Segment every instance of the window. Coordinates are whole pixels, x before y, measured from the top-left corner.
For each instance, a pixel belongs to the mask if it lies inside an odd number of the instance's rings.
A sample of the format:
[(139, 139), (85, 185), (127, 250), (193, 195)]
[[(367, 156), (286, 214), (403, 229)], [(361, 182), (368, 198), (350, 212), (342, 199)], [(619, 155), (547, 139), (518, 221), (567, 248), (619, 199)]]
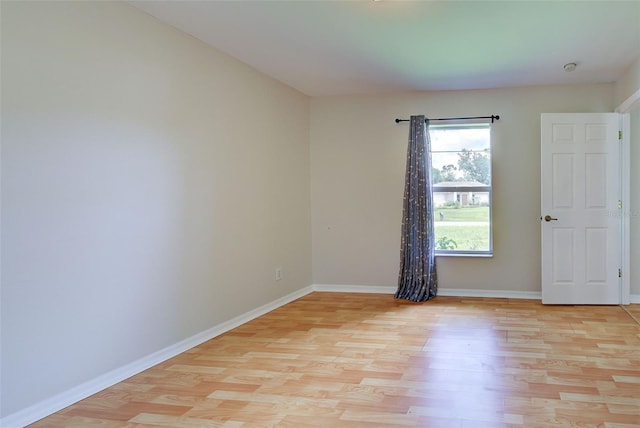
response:
[(434, 224), (437, 255), (492, 255), (491, 199), (492, 194), (491, 175), (491, 155), (490, 124), (464, 124), (430, 125), (429, 130), (431, 141)]

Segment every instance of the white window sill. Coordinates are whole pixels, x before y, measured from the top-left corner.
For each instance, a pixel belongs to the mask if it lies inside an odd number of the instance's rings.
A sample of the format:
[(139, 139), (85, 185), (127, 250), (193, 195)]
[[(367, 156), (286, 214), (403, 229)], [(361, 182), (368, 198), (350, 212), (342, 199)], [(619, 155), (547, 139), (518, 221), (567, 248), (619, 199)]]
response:
[(435, 257), (461, 257), (482, 258), (491, 258), (493, 257), (493, 253), (437, 253), (436, 252)]

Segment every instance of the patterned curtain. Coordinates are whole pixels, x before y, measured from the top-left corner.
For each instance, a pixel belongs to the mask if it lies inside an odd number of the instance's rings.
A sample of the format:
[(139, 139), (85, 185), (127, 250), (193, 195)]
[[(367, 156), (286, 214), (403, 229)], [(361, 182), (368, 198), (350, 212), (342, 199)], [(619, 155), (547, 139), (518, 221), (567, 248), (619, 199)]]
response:
[(437, 295), (437, 279), (435, 261), (435, 241), (433, 219), (433, 205), (432, 198), (430, 140), (428, 132), (428, 120), (423, 116), (411, 116), (407, 156), (407, 161), (403, 207), (400, 265), (398, 288), (394, 298), (419, 302), (429, 300)]

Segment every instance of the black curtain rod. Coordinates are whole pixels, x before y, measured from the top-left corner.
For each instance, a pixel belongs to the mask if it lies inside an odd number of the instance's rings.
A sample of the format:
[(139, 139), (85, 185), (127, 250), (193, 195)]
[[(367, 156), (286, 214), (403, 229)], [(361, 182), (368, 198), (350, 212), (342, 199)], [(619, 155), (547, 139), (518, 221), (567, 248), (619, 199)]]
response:
[[(426, 119), (425, 118), (425, 123), (427, 120), (432, 121), (440, 121), (461, 120), (485, 119), (490, 119), (493, 124), (495, 120), (499, 120), (501, 116), (497, 115), (492, 115), (490, 116), (467, 117), (448, 118)], [(400, 119), (396, 118), (395, 121), (397, 123), (404, 122), (408, 122), (411, 120), (407, 119)]]

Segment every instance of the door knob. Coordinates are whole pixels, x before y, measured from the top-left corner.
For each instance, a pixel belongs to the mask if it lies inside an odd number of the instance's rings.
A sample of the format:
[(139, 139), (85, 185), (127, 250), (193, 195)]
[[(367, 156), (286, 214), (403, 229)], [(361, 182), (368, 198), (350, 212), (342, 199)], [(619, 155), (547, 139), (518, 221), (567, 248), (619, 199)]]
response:
[(544, 220), (547, 222), (553, 221), (557, 221), (559, 219), (555, 218), (554, 218), (549, 215), (545, 215)]

